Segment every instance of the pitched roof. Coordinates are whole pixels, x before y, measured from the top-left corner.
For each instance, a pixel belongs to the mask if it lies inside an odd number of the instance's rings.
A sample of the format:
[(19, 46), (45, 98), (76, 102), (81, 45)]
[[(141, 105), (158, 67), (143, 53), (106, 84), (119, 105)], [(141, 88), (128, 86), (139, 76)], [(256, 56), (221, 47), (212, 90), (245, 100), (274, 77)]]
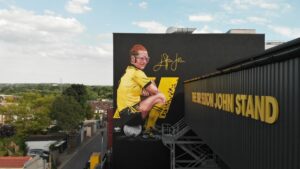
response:
[(7, 156), (3, 157), (0, 157), (0, 168), (23, 168), (24, 164), (32, 157), (28, 156), (18, 157), (9, 156), (5, 157)]
[(91, 106), (93, 111), (101, 109), (106, 110), (108, 110), (111, 106), (112, 108), (112, 102), (108, 101), (89, 101), (90, 106)]

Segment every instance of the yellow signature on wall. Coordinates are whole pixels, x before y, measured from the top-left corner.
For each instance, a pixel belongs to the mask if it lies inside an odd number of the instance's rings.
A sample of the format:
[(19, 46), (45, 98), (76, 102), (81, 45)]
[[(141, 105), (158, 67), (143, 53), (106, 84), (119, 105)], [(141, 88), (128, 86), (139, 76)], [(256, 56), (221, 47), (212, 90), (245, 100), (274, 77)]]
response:
[(161, 61), (155, 65), (153, 67), (153, 71), (157, 71), (162, 70), (160, 69), (164, 67), (166, 71), (168, 70), (175, 71), (177, 70), (178, 64), (183, 63), (185, 62), (182, 57), (180, 57), (176, 52), (175, 58), (174, 60), (170, 58), (168, 54), (167, 53), (163, 53), (161, 56)]

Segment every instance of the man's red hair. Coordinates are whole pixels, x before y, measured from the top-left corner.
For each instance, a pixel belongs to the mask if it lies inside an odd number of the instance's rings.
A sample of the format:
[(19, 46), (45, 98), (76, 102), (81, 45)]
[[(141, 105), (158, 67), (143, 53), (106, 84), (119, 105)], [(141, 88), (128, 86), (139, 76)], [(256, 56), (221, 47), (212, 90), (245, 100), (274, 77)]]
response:
[(134, 44), (130, 51), (130, 56), (134, 55), (134, 56), (138, 55), (138, 51), (147, 51), (147, 50), (143, 45), (139, 44), (135, 44), (135, 46)]

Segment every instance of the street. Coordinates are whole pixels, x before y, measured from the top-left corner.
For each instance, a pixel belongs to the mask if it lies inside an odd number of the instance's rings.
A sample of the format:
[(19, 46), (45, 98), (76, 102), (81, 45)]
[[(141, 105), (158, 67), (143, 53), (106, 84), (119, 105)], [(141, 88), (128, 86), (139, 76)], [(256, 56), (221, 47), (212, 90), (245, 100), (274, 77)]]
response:
[[(105, 149), (107, 142), (107, 140), (106, 129), (99, 129), (101, 130), (97, 132), (95, 136), (90, 139), (92, 140), (87, 140), (87, 143), (82, 143), (84, 144), (80, 147), (78, 149), (74, 156), (67, 162), (62, 167), (62, 169), (83, 169), (88, 161), (90, 157), (90, 155), (94, 152), (101, 152), (102, 148)], [(104, 154), (105, 153), (101, 153), (101, 158)], [(102, 134), (103, 132), (103, 138), (102, 136), (101, 132)]]

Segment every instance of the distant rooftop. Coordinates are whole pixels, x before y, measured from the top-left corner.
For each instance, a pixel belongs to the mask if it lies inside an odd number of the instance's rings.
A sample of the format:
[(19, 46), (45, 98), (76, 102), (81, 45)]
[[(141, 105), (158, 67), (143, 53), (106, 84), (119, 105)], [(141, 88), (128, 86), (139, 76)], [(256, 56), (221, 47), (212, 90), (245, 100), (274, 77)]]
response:
[(279, 45), (285, 43), (281, 41), (268, 41), (270, 42), (266, 42), (265, 45), (265, 50)]
[[(169, 27), (166, 31), (167, 34), (191, 34), (197, 29), (195, 28), (185, 28)], [(231, 29), (226, 32), (228, 34), (256, 34), (256, 29)], [(285, 42), (275, 41), (270, 41), (265, 43), (265, 50), (279, 45), (284, 43)]]
[(231, 29), (229, 30), (225, 33), (232, 34), (256, 34), (256, 30), (254, 29)]
[(181, 28), (173, 27), (169, 27), (168, 29), (167, 27), (166, 33), (169, 34), (191, 34), (197, 29), (195, 28)]

